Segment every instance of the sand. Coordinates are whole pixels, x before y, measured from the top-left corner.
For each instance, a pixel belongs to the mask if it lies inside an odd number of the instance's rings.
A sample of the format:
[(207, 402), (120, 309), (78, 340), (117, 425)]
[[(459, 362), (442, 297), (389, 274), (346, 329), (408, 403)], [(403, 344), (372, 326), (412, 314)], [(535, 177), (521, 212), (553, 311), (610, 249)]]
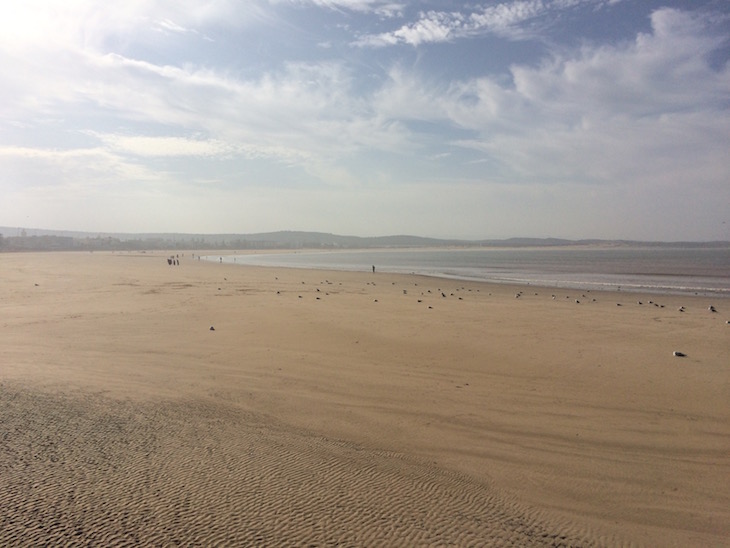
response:
[(186, 251), (178, 266), (168, 266), (163, 253), (70, 253), (0, 254), (0, 545), (407, 546), (730, 546), (730, 324), (730, 302), (720, 299), (514, 287), (379, 273), (257, 268), (194, 261)]

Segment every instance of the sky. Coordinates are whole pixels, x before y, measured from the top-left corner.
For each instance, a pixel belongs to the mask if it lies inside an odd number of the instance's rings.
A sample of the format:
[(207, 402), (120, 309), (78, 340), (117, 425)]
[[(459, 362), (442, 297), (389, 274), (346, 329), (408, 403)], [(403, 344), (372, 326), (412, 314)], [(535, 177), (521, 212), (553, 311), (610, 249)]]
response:
[(445, 238), (559, 237), (677, 241), (730, 240), (730, 3), (726, 0), (525, 0), (476, 2), (371, 0), (57, 0), (2, 2), (0, 25), (0, 226), (108, 232), (248, 233), (298, 229), (361, 236), (404, 234)]

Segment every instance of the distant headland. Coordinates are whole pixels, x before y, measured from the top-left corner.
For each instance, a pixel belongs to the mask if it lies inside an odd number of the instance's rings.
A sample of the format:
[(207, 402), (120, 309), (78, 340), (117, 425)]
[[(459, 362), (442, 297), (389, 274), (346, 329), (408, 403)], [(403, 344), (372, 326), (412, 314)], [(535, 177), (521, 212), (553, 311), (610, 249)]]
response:
[(519, 247), (604, 246), (698, 247), (719, 248), (730, 247), (730, 241), (690, 242), (685, 241), (665, 242), (622, 240), (539, 238), (522, 237), (518, 238), (468, 240), (431, 238), (407, 235), (398, 235), (371, 237), (350, 236), (319, 232), (295, 231), (283, 231), (243, 234), (223, 233), (217, 234), (163, 233), (113, 233), (68, 231), (15, 227), (0, 227), (0, 251), (96, 251), (185, 250), (233, 250), (350, 249), (444, 247)]

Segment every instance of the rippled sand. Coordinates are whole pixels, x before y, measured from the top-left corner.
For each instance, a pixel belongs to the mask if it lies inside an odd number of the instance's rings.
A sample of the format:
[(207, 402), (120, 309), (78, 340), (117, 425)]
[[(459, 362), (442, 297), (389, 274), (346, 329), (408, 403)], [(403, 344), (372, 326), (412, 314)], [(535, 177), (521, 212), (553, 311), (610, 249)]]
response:
[(730, 545), (730, 304), (702, 299), (518, 288), (384, 274), (258, 269), (193, 261), (187, 254), (172, 268), (160, 254), (48, 254), (0, 255), (0, 436), (0, 545), (48, 545), (475, 546)]

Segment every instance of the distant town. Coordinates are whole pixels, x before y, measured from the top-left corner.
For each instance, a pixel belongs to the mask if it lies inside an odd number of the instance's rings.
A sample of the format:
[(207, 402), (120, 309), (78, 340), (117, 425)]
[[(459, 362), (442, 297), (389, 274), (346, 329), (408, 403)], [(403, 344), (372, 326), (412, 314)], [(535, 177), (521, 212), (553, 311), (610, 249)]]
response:
[(574, 240), (551, 238), (520, 238), (473, 240), (441, 239), (402, 235), (371, 237), (345, 236), (320, 232), (286, 231), (246, 234), (112, 233), (95, 233), (12, 227), (0, 227), (0, 252), (63, 251), (126, 251), (181, 250), (227, 250), (356, 249), (438, 247), (534, 247), (594, 245), (611, 246), (641, 246), (708, 247), (725, 248), (730, 247), (729, 241), (699, 242), (649, 242), (622, 240), (604, 240), (596, 239)]

